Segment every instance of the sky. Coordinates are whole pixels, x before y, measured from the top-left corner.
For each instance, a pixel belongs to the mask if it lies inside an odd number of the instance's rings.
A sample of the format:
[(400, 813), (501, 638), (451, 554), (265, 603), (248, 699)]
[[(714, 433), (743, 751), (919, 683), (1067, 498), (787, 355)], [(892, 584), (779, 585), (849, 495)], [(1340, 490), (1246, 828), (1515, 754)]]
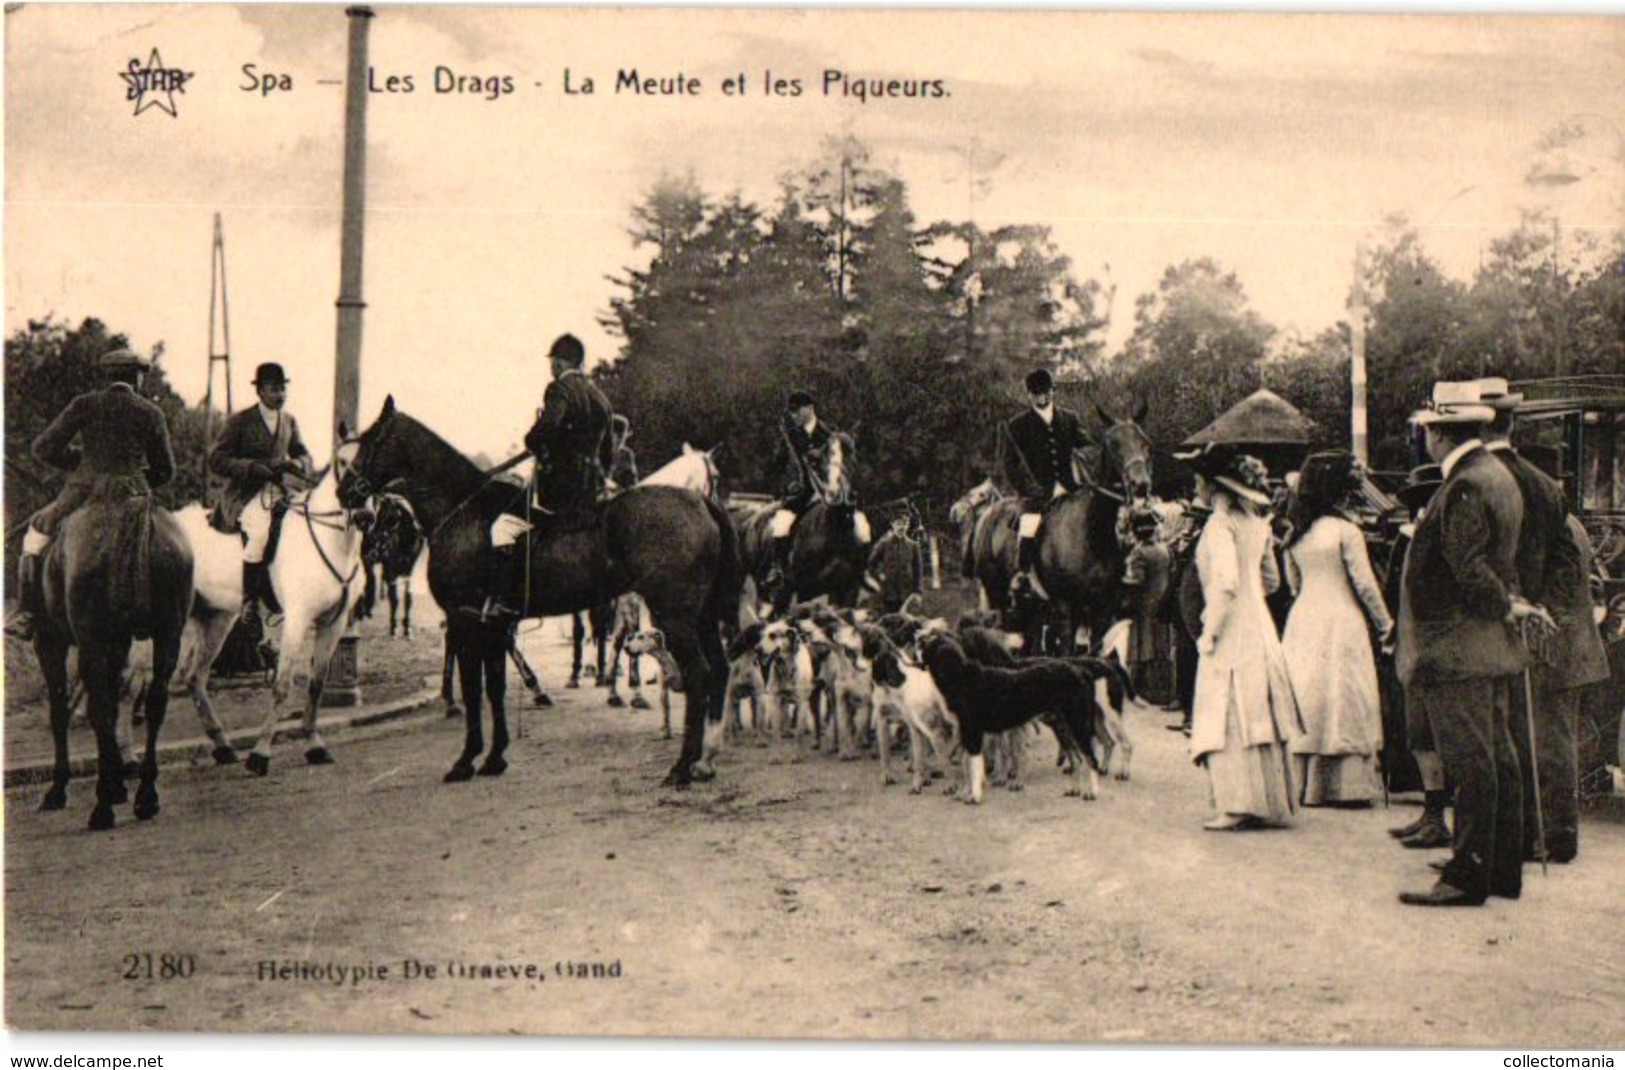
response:
[[(619, 343), (599, 325), (624, 266), (642, 261), (627, 237), (631, 208), (663, 171), (692, 172), (706, 190), (772, 203), (780, 174), (807, 165), (830, 135), (853, 133), (908, 184), (916, 219), (1047, 224), (1078, 275), (1115, 286), (1110, 342), (1114, 351), (1132, 327), (1134, 299), (1182, 259), (1210, 255), (1238, 274), (1256, 310), (1285, 332), (1311, 335), (1343, 318), (1355, 251), (1394, 212), (1406, 213), (1451, 273), (1468, 279), (1488, 240), (1512, 228), (1521, 209), (1547, 207), (1570, 235), (1625, 225), (1625, 20), (1617, 16), (1173, 15), (1081, 12), (380, 7), (369, 32), (374, 84), (411, 76), (413, 93), (369, 93), (362, 416), (370, 420), (387, 395), (465, 450), (500, 457), (523, 436), (549, 378), (544, 353), (563, 330), (581, 335), (593, 361), (612, 358)], [(255, 363), (280, 360), (294, 380), (290, 404), (319, 456), (331, 440), (344, 100), (344, 79), (347, 21), (341, 6), (25, 6), (7, 12), (5, 30), (5, 297), (7, 334), (40, 317), (99, 317), (145, 350), (162, 340), (167, 376), (188, 400), (202, 398), (208, 364), (212, 219), (224, 218), (234, 401), (245, 405)], [(938, 100), (861, 100), (821, 92), (826, 68), (857, 78), (940, 79), (950, 95)], [(165, 66), (191, 73), (170, 114), (128, 99), (122, 73), (157, 49)], [(699, 94), (655, 99), (613, 90), (618, 70), (700, 79)], [(512, 77), (512, 94), (435, 93), (436, 67), (473, 79)], [(1566, 121), (1586, 132), (1559, 160), (1538, 153), (1540, 136)], [(974, 198), (963, 158), (969, 147), (1001, 160)], [(244, 64), (290, 77), (292, 89), (245, 90)], [(761, 91), (765, 72), (804, 83), (800, 97), (772, 99)], [(1537, 162), (1579, 179), (1551, 189), (1524, 182)], [(746, 95), (724, 95), (723, 79), (744, 73)], [(596, 94), (564, 94), (566, 68), (576, 89), (591, 76)]]

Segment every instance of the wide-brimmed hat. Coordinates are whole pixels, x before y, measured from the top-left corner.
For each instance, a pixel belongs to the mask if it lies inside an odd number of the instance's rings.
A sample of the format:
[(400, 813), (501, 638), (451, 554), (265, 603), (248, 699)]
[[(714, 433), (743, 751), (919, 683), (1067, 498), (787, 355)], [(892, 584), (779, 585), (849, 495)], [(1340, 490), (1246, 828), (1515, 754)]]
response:
[(1485, 402), (1479, 380), (1465, 381), (1439, 381), (1435, 383), (1428, 408), (1420, 410), (1411, 416), (1410, 421), (1418, 427), (1436, 424), (1484, 424), (1494, 420), (1495, 410)]
[(1484, 403), (1497, 410), (1516, 409), (1524, 400), (1524, 394), (1511, 392), (1509, 381), (1503, 377), (1487, 377), (1478, 380), (1480, 398)]
[(272, 362), (258, 364), (251, 384), (257, 387), (263, 385), (286, 385), (289, 381), (282, 366), (278, 363)]
[(548, 355), (550, 359), (559, 361), (575, 366), (579, 366), (584, 362), (585, 352), (583, 343), (572, 334), (566, 333), (555, 339), (550, 348)]
[(148, 359), (131, 350), (122, 348), (109, 351), (101, 356), (99, 366), (104, 370), (136, 369), (145, 371), (150, 369), (151, 363)]
[(1041, 394), (1053, 392), (1054, 382), (1051, 372), (1045, 368), (1037, 368), (1027, 374), (1024, 380), (1026, 390), (1031, 394)]
[(1242, 454), (1233, 457), (1214, 478), (1217, 483), (1245, 500), (1261, 506), (1269, 506), (1274, 499), (1269, 485), (1267, 468), (1261, 460), (1250, 455)]
[(1394, 496), (1412, 512), (1416, 511), (1427, 503), (1444, 480), (1442, 467), (1438, 464), (1427, 464), (1412, 469), (1408, 475), (1406, 483), (1395, 492)]

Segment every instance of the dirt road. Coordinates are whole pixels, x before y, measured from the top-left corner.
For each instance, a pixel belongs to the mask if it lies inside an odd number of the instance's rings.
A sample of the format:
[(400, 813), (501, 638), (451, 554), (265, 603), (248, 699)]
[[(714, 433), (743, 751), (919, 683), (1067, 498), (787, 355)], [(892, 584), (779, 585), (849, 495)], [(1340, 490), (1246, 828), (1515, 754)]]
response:
[(1224, 835), (1203, 832), (1205, 787), (1160, 712), (1131, 711), (1137, 750), (1132, 782), (1108, 784), (1099, 802), (1068, 800), (1042, 746), (1025, 793), (995, 792), (982, 808), (880, 786), (877, 763), (748, 747), (725, 755), (717, 782), (682, 794), (658, 789), (675, 747), (659, 738), (657, 714), (607, 710), (597, 691), (559, 691), (567, 651), (552, 624), (530, 644), (560, 707), (528, 714), (507, 777), (451, 787), (439, 783), (461, 740), (454, 722), (332, 739), (339, 765), (307, 769), (289, 749), (262, 782), (236, 768), (166, 771), (160, 819), (95, 836), (83, 831), (92, 786), (76, 781), (66, 814), (36, 813), (40, 787), (6, 792), (6, 1013), (11, 1028), (1028, 1040), (1617, 1048), (1623, 1044), (1625, 827), (1588, 823), (1578, 864), (1529, 874), (1523, 900), (1456, 912), (1401, 908), (1395, 892), (1427, 884), (1425, 856), (1397, 848), (1382, 831), (1416, 811), (1308, 812), (1293, 830)]

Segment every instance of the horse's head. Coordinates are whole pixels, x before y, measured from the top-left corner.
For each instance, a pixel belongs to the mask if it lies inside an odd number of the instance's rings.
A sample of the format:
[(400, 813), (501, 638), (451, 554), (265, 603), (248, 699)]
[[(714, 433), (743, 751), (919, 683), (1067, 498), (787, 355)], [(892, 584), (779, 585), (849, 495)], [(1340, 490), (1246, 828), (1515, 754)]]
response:
[(1147, 413), (1147, 404), (1142, 400), (1131, 416), (1123, 419), (1115, 418), (1097, 403), (1096, 411), (1107, 427), (1101, 438), (1104, 470), (1098, 474), (1101, 482), (1115, 485), (1121, 492), (1126, 503), (1134, 506), (1149, 501), (1152, 484), (1152, 446), (1150, 438), (1141, 425)]
[(822, 497), (825, 505), (850, 507), (854, 504), (852, 472), (856, 457), (854, 435), (841, 431), (833, 431), (825, 444), (817, 453), (820, 470), (819, 475), (822, 486)]
[(714, 456), (721, 448), (720, 444), (709, 450), (702, 450), (683, 442), (681, 455), (685, 468), (684, 485), (696, 491), (706, 498), (715, 501), (719, 496), (720, 471)]
[(358, 436), (352, 437), (343, 423), (338, 427), (340, 443), (335, 453), (334, 470), (338, 476), (338, 497), (341, 505), (350, 509), (359, 508), (404, 478), (409, 465), (397, 447), (396, 424), (405, 418), (397, 415), (392, 395), (387, 398), (381, 414), (372, 426)]
[(953, 504), (950, 510), (950, 521), (958, 526), (976, 518), (999, 497), (999, 491), (990, 477), (979, 483)]

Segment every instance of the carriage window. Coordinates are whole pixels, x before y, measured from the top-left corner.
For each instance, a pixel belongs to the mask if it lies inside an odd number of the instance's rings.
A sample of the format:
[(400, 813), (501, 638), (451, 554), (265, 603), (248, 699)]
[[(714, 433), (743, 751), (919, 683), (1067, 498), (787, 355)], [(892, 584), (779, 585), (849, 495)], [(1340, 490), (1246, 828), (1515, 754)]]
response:
[(1581, 509), (1588, 511), (1625, 511), (1625, 425), (1625, 414), (1588, 414), (1582, 429), (1584, 465), (1581, 474)]

